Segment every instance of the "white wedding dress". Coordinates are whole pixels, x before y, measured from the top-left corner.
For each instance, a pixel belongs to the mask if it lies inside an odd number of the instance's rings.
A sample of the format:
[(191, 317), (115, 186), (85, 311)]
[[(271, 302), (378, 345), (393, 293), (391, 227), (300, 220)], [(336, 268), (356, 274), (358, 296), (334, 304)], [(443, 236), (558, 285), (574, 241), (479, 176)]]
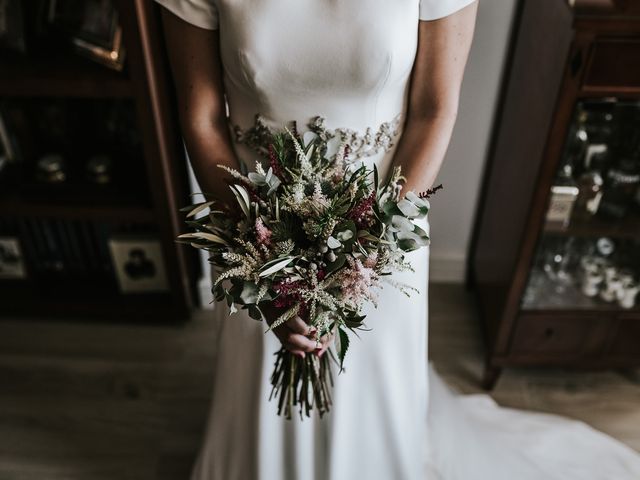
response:
[[(395, 279), (411, 284), (421, 292), (409, 298), (388, 284), (379, 297), (379, 306), (366, 308), (368, 331), (352, 339), (345, 372), (336, 377), (333, 408), (329, 415), (287, 421), (276, 414), (276, 404), (268, 400), (274, 355), (280, 345), (274, 335), (264, 333), (265, 325), (250, 319), (243, 310), (229, 317), (226, 305), (217, 305), (214, 311), (217, 345), (213, 397), (206, 437), (192, 475), (193, 480), (407, 480), (430, 479), (453, 480), (640, 480), (640, 458), (634, 451), (583, 424), (558, 417), (498, 408), (487, 395), (454, 396), (428, 366), (427, 352), (429, 248), (424, 248), (408, 255), (416, 271), (396, 275)], [(444, 17), (468, 5), (473, 0), (156, 0), (182, 19), (204, 29), (219, 29), (226, 93), (233, 138), (247, 138), (264, 126), (279, 129), (295, 120), (300, 132), (318, 115), (326, 128), (350, 140), (354, 160), (377, 165), (383, 176), (388, 169), (402, 128), (411, 71), (416, 51), (418, 21)], [(251, 169), (256, 155), (242, 142), (234, 144), (239, 158)]]

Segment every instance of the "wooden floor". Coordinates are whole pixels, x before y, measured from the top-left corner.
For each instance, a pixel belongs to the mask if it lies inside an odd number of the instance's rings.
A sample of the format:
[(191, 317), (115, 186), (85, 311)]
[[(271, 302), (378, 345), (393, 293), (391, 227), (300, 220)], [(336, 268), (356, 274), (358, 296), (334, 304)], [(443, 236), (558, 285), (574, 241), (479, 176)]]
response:
[[(210, 344), (213, 340), (206, 312), (197, 312), (192, 322), (180, 327), (131, 326), (52, 321), (0, 321), (0, 480), (124, 480), (137, 479), (186, 480), (197, 449), (207, 412), (212, 364)], [(640, 450), (640, 382), (630, 374), (626, 376), (615, 372), (591, 373), (539, 370), (507, 370), (493, 395), (503, 405), (559, 413), (584, 420)], [(458, 285), (432, 285), (430, 294), (431, 328), (430, 350), (436, 367), (451, 384), (465, 392), (478, 391), (481, 352), (473, 299)]]

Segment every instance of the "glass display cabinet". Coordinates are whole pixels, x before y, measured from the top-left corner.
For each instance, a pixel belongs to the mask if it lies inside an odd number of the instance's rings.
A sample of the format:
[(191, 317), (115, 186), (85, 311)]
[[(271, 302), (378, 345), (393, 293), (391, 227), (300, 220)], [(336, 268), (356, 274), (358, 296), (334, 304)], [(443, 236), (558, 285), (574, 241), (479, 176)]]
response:
[(523, 0), (520, 5), (505, 77), (501, 109), (497, 119), (470, 256), (468, 281), (476, 288), (487, 349), (484, 386), (491, 389), (505, 365), (549, 365), (593, 368), (640, 367), (640, 6), (635, 2), (608, 0), (597, 1)]
[(566, 309), (629, 311), (640, 310), (640, 161), (640, 101), (605, 98), (579, 100), (576, 105), (561, 159), (549, 195), (543, 229), (538, 241), (521, 306), (522, 310)]

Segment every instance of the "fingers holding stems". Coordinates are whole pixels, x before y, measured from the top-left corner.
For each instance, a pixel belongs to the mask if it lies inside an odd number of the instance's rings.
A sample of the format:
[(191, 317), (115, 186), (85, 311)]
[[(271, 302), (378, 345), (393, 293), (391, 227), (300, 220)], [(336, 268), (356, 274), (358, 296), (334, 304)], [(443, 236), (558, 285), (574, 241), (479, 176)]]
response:
[(317, 357), (322, 357), (330, 345), (334, 337), (333, 333), (326, 334), (318, 338), (317, 331), (315, 327), (309, 325), (297, 315), (273, 330), (276, 335), (279, 339), (284, 347), (292, 353), (304, 359), (307, 353), (314, 353)]

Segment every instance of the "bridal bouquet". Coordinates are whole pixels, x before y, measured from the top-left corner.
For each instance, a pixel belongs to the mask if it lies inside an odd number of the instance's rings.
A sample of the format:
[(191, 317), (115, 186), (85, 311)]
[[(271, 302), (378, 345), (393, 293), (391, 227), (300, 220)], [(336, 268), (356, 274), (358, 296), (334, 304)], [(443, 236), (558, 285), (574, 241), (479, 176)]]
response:
[[(187, 223), (192, 231), (179, 236), (179, 241), (210, 252), (209, 262), (220, 271), (212, 286), (215, 301), (226, 301), (231, 314), (242, 308), (255, 320), (265, 320), (264, 306), (270, 304), (282, 312), (268, 327), (267, 332), (297, 315), (315, 329), (316, 340), (333, 333), (335, 351), (323, 356), (310, 355), (300, 358), (282, 347), (277, 353), (271, 381), (272, 387), (271, 398), (278, 397), (278, 413), (289, 418), (296, 407), (308, 416), (314, 407), (321, 415), (330, 410), (333, 380), (330, 368), (330, 358), (342, 368), (349, 345), (349, 333), (363, 328), (365, 316), (361, 313), (366, 301), (376, 302), (375, 290), (381, 287), (381, 280), (395, 271), (413, 270), (403, 254), (429, 244), (429, 236), (413, 220), (425, 217), (430, 209), (427, 197), (410, 192), (400, 199), (401, 184), (405, 180), (396, 166), (385, 182), (380, 182), (377, 169), (348, 163), (349, 144), (308, 132), (302, 135), (286, 128), (279, 132), (272, 132), (260, 150), (262, 158), (256, 161), (255, 170), (246, 175), (222, 165), (235, 181), (229, 183), (238, 205), (221, 205), (214, 200), (187, 207)], [(385, 279), (408, 295), (411, 287)], [(208, 215), (196, 217), (208, 209)]]

